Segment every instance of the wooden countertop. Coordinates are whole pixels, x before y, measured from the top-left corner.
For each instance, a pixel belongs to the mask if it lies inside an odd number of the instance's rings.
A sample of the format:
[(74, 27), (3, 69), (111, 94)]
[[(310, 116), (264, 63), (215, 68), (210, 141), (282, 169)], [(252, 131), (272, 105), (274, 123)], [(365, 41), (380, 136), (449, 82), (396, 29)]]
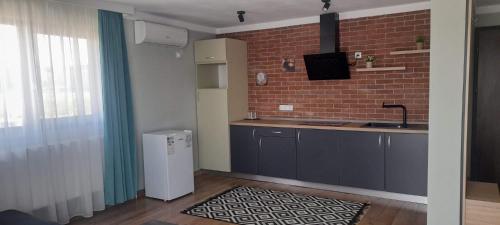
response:
[(292, 120), (270, 119), (260, 119), (256, 120), (243, 120), (231, 122), (230, 125), (250, 126), (265, 127), (272, 127), (293, 128), (316, 129), (328, 130), (351, 131), (377, 132), (400, 133), (417, 133), (428, 134), (428, 126), (425, 124), (411, 124), (410, 128), (399, 129), (395, 128), (379, 128), (363, 127), (363, 125), (367, 123), (357, 122), (345, 122), (345, 124), (339, 126), (329, 125), (322, 125), (312, 124), (317, 122), (332, 123), (328, 121), (308, 121)]

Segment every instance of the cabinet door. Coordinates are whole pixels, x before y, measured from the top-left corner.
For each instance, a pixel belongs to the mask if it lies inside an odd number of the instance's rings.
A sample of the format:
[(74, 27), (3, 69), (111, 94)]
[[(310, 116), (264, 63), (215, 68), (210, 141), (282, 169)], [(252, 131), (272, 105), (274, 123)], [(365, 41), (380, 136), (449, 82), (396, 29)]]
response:
[(385, 154), (386, 168), (385, 174), (386, 180), (386, 191), (423, 196), (427, 196), (427, 182), (428, 148), (427, 134), (394, 134), (386, 133), (386, 150)]
[(265, 136), (261, 136), (258, 143), (259, 147), (258, 168), (260, 175), (283, 178), (296, 179), (296, 147), (295, 138), (281, 137)]
[(256, 127), (244, 126), (231, 126), (230, 131), (231, 160), (231, 166), (232, 172), (244, 173), (251, 174), (257, 174), (258, 170), (258, 166), (257, 162), (258, 158), (258, 147), (256, 137), (255, 135), (256, 131)]
[(299, 180), (329, 184), (339, 184), (340, 172), (339, 161), (339, 133), (335, 131), (307, 129), (297, 129), (297, 176)]
[(196, 41), (195, 44), (195, 59), (196, 63), (200, 64), (221, 63), (226, 62), (226, 39), (216, 39)]
[(197, 111), (199, 158), (200, 168), (203, 169), (228, 172), (230, 171), (230, 158), (229, 135), (229, 127), (227, 103), (227, 91), (224, 89), (198, 89), (197, 104)]
[(341, 136), (341, 147), (340, 151), (341, 159), (341, 169), (340, 184), (342, 185), (375, 190), (384, 190), (384, 133), (364, 132), (343, 132)]

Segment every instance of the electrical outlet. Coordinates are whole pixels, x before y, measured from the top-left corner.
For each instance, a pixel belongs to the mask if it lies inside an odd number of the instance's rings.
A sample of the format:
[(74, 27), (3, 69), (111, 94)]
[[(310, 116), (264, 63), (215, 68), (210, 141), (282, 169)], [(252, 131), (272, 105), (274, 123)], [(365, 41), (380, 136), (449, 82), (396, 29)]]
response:
[(279, 105), (279, 111), (288, 112), (292, 112), (293, 110), (293, 105)]
[(362, 52), (355, 52), (355, 59), (362, 59)]

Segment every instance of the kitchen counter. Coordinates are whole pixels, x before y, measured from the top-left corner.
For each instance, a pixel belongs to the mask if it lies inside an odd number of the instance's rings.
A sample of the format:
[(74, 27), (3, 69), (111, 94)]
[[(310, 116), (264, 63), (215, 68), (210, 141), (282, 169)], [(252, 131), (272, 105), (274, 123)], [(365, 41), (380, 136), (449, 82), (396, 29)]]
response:
[(337, 125), (330, 125), (327, 123), (334, 123), (327, 121), (307, 121), (295, 120), (273, 119), (260, 119), (256, 120), (243, 120), (231, 122), (230, 125), (248, 126), (267, 127), (295, 128), (312, 129), (332, 130), (347, 131), (355, 131), (376, 132), (399, 133), (419, 133), (428, 134), (428, 125), (424, 124), (409, 124), (412, 126), (409, 128), (391, 128), (369, 127), (363, 127), (367, 123), (361, 122), (345, 122), (341, 124)]

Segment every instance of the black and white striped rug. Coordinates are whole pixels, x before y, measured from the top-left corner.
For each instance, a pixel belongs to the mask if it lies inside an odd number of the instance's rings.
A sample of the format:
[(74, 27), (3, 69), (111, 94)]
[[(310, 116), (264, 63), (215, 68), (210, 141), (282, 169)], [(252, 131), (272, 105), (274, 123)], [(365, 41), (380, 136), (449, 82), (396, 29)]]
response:
[(228, 222), (243, 225), (351, 225), (356, 223), (368, 204), (355, 202), (297, 194), (250, 187), (236, 187), (189, 208), (183, 211), (185, 214)]

